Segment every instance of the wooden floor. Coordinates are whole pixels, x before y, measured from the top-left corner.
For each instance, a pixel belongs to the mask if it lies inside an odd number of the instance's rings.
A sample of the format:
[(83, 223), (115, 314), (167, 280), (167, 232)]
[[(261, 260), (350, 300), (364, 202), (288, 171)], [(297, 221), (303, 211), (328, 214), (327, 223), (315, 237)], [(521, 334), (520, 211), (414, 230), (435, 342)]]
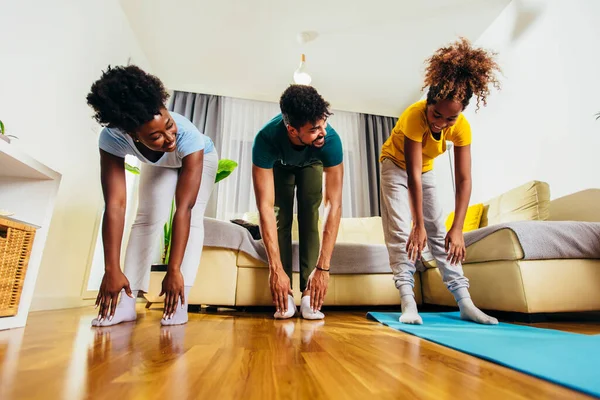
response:
[[(587, 397), (555, 385), (388, 328), (365, 318), (365, 311), (330, 311), (325, 321), (314, 322), (302, 320), (274, 321), (269, 312), (212, 311), (192, 314), (187, 326), (160, 328), (161, 310), (139, 307), (139, 321), (108, 328), (91, 328), (90, 322), (94, 314), (93, 308), (31, 313), (27, 328), (0, 332), (0, 399), (172, 399), (204, 398), (209, 399), (350, 399), (391, 398), (447, 399), (510, 399), (515, 398), (574, 399)], [(600, 323), (580, 325), (571, 323), (543, 325), (583, 333), (600, 333)]]

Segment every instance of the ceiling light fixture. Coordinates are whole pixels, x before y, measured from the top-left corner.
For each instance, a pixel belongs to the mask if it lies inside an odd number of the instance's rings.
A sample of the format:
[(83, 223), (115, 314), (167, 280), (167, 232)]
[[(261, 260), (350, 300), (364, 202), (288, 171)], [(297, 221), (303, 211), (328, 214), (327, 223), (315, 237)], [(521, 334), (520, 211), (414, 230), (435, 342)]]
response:
[[(293, 77), (296, 84), (310, 85), (312, 79), (308, 72), (305, 64), (306, 60), (305, 54), (301, 54), (301, 60), (300, 64), (294, 73)], [(318, 37), (318, 33), (314, 31), (305, 31), (297, 34), (296, 39), (299, 44), (303, 46), (307, 43), (313, 41)]]
[(301, 56), (301, 61), (299, 66), (294, 73), (293, 78), (294, 76), (294, 82), (297, 84), (306, 85), (310, 85), (310, 84), (312, 80), (311, 76), (306, 72), (305, 61), (305, 56), (303, 53)]

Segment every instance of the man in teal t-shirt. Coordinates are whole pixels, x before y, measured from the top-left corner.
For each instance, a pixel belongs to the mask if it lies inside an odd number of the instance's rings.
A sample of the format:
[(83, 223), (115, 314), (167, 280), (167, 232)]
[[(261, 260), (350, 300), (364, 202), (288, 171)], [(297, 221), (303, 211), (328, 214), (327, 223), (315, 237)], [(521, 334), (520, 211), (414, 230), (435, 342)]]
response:
[[(341, 215), (343, 168), (343, 152), (340, 138), (334, 129), (326, 123), (331, 114), (328, 103), (310, 86), (292, 85), (282, 93), (280, 101), (281, 114), (277, 115), (263, 127), (255, 137), (252, 153), (254, 190), (260, 217), (260, 227), (269, 262), (269, 285), (276, 309), (275, 318), (289, 318), (295, 315), (296, 309), (291, 288), (292, 272), (292, 226), (294, 207), (294, 193), (296, 193), (298, 217), (300, 284), (302, 295), (300, 313), (305, 319), (321, 319), (325, 317), (320, 311), (328, 287), (330, 262), (338, 231)], [(319, 207), (325, 198), (325, 218), (321, 246), (318, 229)], [(323, 176), (325, 181), (325, 192), (323, 195)], [(274, 211), (278, 207), (277, 219)]]

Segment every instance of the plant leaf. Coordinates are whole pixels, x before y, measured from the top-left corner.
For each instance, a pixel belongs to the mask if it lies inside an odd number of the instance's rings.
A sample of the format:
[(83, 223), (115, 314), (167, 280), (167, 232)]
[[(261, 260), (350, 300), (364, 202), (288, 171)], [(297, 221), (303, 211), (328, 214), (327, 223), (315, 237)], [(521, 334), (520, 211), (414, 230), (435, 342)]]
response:
[(5, 128), (4, 124), (0, 119), (0, 134), (4, 135), (5, 131)]
[(140, 173), (140, 169), (137, 167), (131, 165), (127, 163), (125, 163), (125, 170), (135, 175), (139, 175)]
[(229, 176), (235, 169), (238, 165), (238, 163), (232, 160), (228, 159), (220, 159), (219, 162), (217, 172), (215, 179), (215, 183), (219, 182)]
[(164, 253), (163, 264), (168, 265), (169, 261), (172, 242), (173, 224), (173, 219), (175, 211), (175, 199), (172, 200), (170, 215), (167, 222), (164, 228), (165, 235), (164, 236)]
[(163, 247), (161, 253), (161, 260), (162, 264), (165, 264), (164, 261), (165, 260), (167, 255), (166, 253), (168, 245), (167, 241), (168, 233), (168, 221), (163, 227)]

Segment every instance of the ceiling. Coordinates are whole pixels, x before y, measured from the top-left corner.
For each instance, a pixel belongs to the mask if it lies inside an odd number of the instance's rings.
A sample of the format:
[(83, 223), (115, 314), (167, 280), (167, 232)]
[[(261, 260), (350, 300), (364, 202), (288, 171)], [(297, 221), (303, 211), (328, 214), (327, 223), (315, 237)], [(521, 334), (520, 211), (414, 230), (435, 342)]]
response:
[[(463, 36), (475, 42), (511, 0), (377, 0), (363, 1), (341, 0), (185, 0), (120, 0), (123, 9), (154, 71), (170, 89), (277, 102), (283, 90), (291, 83), (302, 53), (306, 53), (306, 65), (312, 78), (312, 84), (331, 104), (333, 109), (396, 116), (410, 103), (420, 98), (425, 59), (438, 47)], [(318, 33), (316, 40), (303, 44), (297, 42), (297, 34), (303, 31), (314, 31)]]

